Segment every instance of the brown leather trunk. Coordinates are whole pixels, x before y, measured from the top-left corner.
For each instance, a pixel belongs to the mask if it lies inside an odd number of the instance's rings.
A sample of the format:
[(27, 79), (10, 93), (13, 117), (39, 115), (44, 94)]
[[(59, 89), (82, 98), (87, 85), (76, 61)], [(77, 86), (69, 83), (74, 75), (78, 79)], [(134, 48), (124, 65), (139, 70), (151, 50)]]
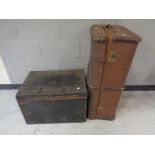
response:
[(100, 119), (106, 119), (111, 120), (115, 118), (115, 112), (120, 98), (121, 92), (124, 88), (125, 81), (131, 64), (133, 58), (138, 44), (142, 40), (139, 36), (127, 29), (121, 26), (111, 25), (95, 25), (91, 27), (91, 51), (89, 65), (88, 64), (87, 82), (89, 90), (88, 118), (93, 119), (97, 118)]

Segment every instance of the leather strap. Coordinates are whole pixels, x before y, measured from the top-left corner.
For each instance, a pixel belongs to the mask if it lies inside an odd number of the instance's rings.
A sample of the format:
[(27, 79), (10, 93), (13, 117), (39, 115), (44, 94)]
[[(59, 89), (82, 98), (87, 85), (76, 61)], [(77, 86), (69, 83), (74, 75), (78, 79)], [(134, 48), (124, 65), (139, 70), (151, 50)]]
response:
[[(115, 33), (116, 32), (112, 26), (113, 25), (105, 25), (107, 26), (103, 26), (104, 31), (105, 30), (107, 37), (108, 41), (106, 47), (105, 54), (104, 58), (105, 58), (103, 65), (102, 75), (101, 78), (99, 91), (98, 102), (97, 109), (98, 107), (100, 103), (99, 103), (102, 87), (102, 82), (104, 74), (104, 69), (105, 65), (107, 62), (110, 50), (110, 48), (113, 38), (113, 33)], [(97, 113), (98, 109), (97, 111), (96, 109), (96, 115)]]

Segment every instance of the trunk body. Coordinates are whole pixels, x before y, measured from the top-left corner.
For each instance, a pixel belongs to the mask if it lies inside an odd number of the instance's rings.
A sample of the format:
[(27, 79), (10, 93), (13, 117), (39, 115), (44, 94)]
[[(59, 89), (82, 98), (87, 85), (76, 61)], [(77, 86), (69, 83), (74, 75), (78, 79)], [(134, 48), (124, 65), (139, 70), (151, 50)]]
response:
[(87, 79), (87, 83), (89, 90), (88, 118), (93, 119), (97, 118), (100, 119), (106, 119), (111, 120), (115, 118), (115, 113), (120, 97), (122, 89), (123, 90), (126, 78), (128, 73), (139, 41), (142, 39), (134, 33), (121, 26), (113, 26), (95, 25), (91, 27), (91, 50), (90, 59), (88, 67)]
[(19, 105), (25, 119), (26, 123), (30, 124), (43, 123), (55, 123), (78, 122), (82, 122), (86, 120), (87, 97), (87, 92), (85, 82), (84, 74), (82, 70), (68, 70), (64, 71), (34, 71), (29, 74), (16, 96)]

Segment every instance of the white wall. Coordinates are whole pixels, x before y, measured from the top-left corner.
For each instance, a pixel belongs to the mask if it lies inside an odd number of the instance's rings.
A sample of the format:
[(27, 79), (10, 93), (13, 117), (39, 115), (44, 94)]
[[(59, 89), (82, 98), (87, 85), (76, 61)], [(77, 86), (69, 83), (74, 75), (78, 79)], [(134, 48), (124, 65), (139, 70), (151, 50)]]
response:
[(49, 70), (64, 69), (85, 68), (85, 72), (86, 71), (90, 50), (90, 42), (89, 29), (92, 24), (120, 24), (125, 26), (139, 34), (143, 39), (143, 41), (138, 48), (133, 62), (130, 71), (126, 84), (155, 84), (155, 71), (154, 67), (155, 63), (155, 46), (154, 41), (155, 33), (154, 29), (155, 25), (155, 20), (95, 20), (0, 20), (0, 53), (2, 57), (11, 81), (13, 83), (22, 83), (29, 71), (34, 70)]
[(127, 27), (141, 36), (143, 40), (139, 45), (134, 58), (129, 74), (127, 79), (126, 84), (144, 85), (155, 84), (155, 20), (118, 20), (117, 23), (123, 25)]

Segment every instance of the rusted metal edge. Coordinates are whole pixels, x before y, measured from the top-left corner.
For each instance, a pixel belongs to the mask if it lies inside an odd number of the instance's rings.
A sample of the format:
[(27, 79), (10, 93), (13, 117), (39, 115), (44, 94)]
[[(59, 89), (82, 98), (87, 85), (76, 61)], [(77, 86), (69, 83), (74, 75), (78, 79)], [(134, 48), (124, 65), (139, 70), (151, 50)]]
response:
[(36, 101), (47, 100), (48, 103), (52, 103), (52, 101), (65, 100), (80, 99), (87, 99), (87, 96), (83, 97), (85, 96), (70, 95), (72, 96), (58, 96), (54, 97), (56, 96), (52, 97), (52, 96), (36, 97), (35, 96), (24, 98), (26, 97), (17, 97), (18, 101), (18, 103), (21, 105), (29, 103), (27, 102)]
[(61, 94), (58, 92), (54, 94), (49, 92), (50, 93), (42, 94), (21, 94), (20, 92), (20, 95), (17, 91), (16, 98), (34, 97), (36, 97), (39, 98), (37, 97), (44, 98), (49, 98), (50, 96), (54, 98), (56, 98), (58, 96), (65, 96), (63, 97), (70, 96), (78, 96), (82, 97), (83, 96), (87, 96), (88, 95), (87, 90), (85, 92), (81, 92), (69, 93), (61, 93)]

